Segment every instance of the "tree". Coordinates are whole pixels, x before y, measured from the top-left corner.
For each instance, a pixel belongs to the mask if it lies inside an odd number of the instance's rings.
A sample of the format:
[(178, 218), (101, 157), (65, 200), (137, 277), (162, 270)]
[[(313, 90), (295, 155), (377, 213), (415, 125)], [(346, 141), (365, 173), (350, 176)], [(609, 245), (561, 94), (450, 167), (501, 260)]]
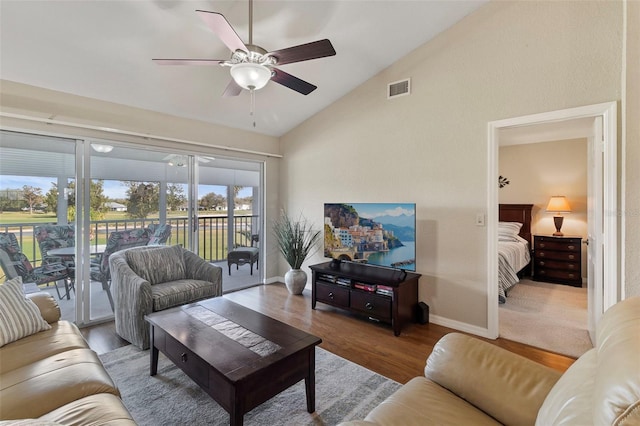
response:
[(23, 198), (26, 202), (29, 208), (30, 214), (33, 214), (33, 209), (37, 204), (41, 204), (43, 201), (42, 189), (37, 187), (33, 187), (28, 185), (23, 185)]
[(199, 202), (199, 206), (204, 209), (210, 210), (211, 209), (216, 209), (219, 207), (226, 207), (226, 198), (222, 195), (217, 194), (212, 192), (205, 195), (201, 198)]
[(58, 191), (57, 184), (52, 182), (52, 186), (49, 190), (44, 197), (44, 202), (46, 205), (46, 212), (57, 212)]
[(181, 185), (175, 184), (167, 184), (167, 207), (172, 211), (180, 210), (178, 209), (187, 201), (187, 197), (184, 194), (184, 189)]
[[(103, 220), (108, 209), (105, 204), (109, 199), (104, 193), (104, 180), (90, 180), (90, 218), (92, 221)], [(75, 198), (76, 188), (75, 181), (73, 181), (68, 183), (67, 212), (67, 216), (69, 221), (71, 222), (75, 220)]]
[(128, 196), (127, 207), (127, 215), (132, 218), (142, 219), (147, 218), (149, 214), (159, 211), (158, 207), (159, 201), (159, 183), (148, 183), (131, 181), (127, 181), (122, 183), (128, 187), (126, 192)]
[(91, 180), (90, 185), (90, 214), (91, 220), (103, 220), (108, 209), (106, 204), (109, 200), (107, 196), (104, 193), (104, 180)]

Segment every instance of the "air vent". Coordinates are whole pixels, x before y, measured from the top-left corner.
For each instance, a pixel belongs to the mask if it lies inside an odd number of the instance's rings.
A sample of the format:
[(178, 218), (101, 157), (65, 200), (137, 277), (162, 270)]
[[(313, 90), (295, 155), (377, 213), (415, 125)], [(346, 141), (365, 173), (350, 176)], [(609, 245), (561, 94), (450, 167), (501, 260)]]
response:
[(389, 83), (388, 86), (388, 90), (387, 94), (389, 99), (401, 96), (410, 95), (410, 80), (408, 77), (407, 79), (395, 82)]

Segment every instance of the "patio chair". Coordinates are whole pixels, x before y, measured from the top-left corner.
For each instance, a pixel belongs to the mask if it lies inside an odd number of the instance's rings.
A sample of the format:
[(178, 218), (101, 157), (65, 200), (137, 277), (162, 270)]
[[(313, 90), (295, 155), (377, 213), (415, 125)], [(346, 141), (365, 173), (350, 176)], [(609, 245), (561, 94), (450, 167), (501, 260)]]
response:
[(100, 262), (96, 264), (91, 264), (91, 271), (90, 275), (92, 280), (100, 281), (103, 289), (107, 292), (107, 296), (112, 309), (114, 311), (114, 303), (111, 291), (111, 275), (109, 265), (109, 259), (112, 254), (118, 251), (128, 248), (147, 245), (150, 238), (149, 230), (146, 228), (137, 228), (124, 231), (115, 231), (110, 233), (105, 249), (100, 258)]
[(172, 226), (169, 224), (150, 224), (147, 228), (150, 233), (150, 239), (147, 245), (166, 245), (171, 235)]
[(229, 251), (227, 255), (227, 259), (229, 275), (231, 275), (231, 268), (232, 264), (236, 264), (236, 269), (238, 270), (240, 265), (250, 264), (250, 275), (253, 275), (253, 265), (256, 264), (256, 270), (259, 266), (259, 248), (254, 246), (254, 242), (257, 246), (259, 242), (259, 235), (257, 234), (250, 235), (251, 247), (239, 246)]
[(22, 250), (14, 233), (0, 233), (0, 265), (7, 279), (11, 279), (21, 276), (23, 284), (28, 284), (32, 283), (37, 285), (53, 283), (56, 289), (59, 299), (63, 298), (60, 293), (57, 282), (64, 281), (66, 293), (67, 298), (69, 294), (69, 274), (66, 266), (61, 263), (50, 263), (34, 268), (29, 260)]
[(63, 256), (52, 256), (48, 253), (54, 249), (75, 246), (75, 228), (71, 225), (53, 225), (49, 224), (47, 225), (39, 226), (34, 229), (36, 239), (40, 249), (43, 264), (62, 263), (68, 268), (69, 278), (69, 287), (65, 297), (70, 300), (70, 291), (75, 291), (75, 255)]

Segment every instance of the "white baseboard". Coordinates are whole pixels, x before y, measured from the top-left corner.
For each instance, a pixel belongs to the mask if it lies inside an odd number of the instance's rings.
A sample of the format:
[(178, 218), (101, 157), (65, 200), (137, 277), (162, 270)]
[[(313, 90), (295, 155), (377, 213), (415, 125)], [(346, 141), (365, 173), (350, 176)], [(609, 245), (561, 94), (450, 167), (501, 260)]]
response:
[(436, 315), (430, 315), (429, 320), (432, 323), (442, 326), (450, 328), (482, 337), (489, 338), (489, 329), (475, 326), (465, 323)]

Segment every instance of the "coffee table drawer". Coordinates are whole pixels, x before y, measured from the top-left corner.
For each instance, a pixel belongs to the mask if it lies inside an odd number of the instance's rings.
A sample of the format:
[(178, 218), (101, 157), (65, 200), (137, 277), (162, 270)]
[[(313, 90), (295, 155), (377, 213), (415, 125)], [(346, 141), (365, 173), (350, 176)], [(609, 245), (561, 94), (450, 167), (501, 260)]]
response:
[(183, 370), (188, 376), (202, 387), (207, 389), (209, 386), (209, 368), (208, 364), (191, 351), (169, 336), (167, 336), (166, 345), (166, 354), (173, 362), (177, 366)]

